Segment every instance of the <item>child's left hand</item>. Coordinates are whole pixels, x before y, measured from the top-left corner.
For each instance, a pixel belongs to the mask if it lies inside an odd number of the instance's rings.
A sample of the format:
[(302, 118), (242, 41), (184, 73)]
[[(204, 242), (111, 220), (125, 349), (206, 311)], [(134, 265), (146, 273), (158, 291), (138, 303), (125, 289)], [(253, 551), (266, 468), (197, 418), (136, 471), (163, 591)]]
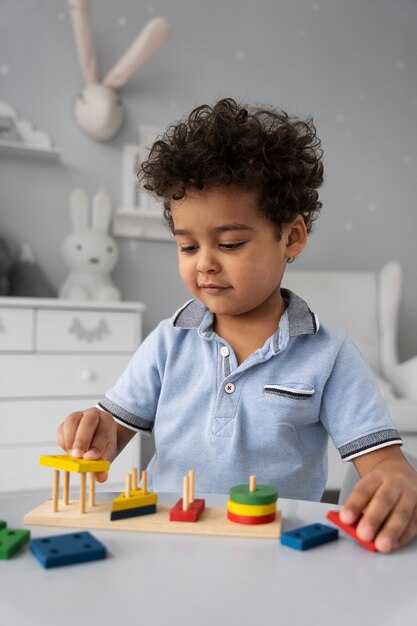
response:
[(345, 503), (340, 513), (341, 520), (347, 524), (353, 524), (362, 516), (356, 530), (360, 539), (367, 541), (375, 541), (376, 549), (381, 552), (388, 552), (403, 547), (417, 535), (417, 473), (407, 461), (401, 451), (399, 446), (390, 446), (356, 458), (353, 462), (361, 478)]

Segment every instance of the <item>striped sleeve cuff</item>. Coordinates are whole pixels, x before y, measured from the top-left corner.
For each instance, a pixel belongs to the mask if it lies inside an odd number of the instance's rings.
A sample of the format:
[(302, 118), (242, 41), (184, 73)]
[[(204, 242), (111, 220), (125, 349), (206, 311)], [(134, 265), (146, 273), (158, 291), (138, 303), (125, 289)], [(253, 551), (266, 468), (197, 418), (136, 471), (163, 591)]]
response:
[(99, 408), (110, 413), (117, 422), (131, 430), (138, 432), (139, 431), (147, 434), (151, 434), (153, 427), (153, 423), (147, 420), (129, 412), (110, 400), (107, 397), (98, 403)]
[(360, 438), (339, 448), (339, 452), (343, 461), (349, 461), (366, 453), (392, 445), (402, 445), (403, 441), (396, 429), (386, 429)]

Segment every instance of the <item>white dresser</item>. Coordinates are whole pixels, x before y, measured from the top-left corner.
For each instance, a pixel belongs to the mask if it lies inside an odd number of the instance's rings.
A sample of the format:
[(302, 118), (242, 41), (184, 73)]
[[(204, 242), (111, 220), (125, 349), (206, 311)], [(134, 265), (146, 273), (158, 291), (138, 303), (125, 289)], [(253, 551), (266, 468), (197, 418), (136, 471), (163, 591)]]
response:
[[(142, 338), (142, 316), (145, 306), (141, 303), (111, 302), (74, 302), (56, 299), (39, 299), (0, 297), (0, 493), (29, 491), (51, 487), (52, 476), (48, 469), (38, 465), (38, 455), (62, 453), (56, 441), (56, 432), (59, 425), (69, 413), (95, 405), (118, 378)], [(140, 438), (136, 437), (112, 465), (106, 489), (123, 487), (125, 474), (140, 465)]]

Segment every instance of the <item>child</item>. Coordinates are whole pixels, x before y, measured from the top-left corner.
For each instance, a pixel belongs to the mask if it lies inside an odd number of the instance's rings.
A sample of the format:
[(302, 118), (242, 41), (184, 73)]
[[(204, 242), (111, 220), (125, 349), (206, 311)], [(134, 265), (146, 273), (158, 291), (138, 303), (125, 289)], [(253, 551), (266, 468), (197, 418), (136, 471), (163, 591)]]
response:
[[(156, 452), (148, 469), (150, 486), (157, 491), (180, 491), (182, 477), (191, 466), (196, 470), (199, 491), (227, 493), (232, 485), (245, 482), (255, 473), (261, 482), (277, 486), (281, 497), (320, 500), (327, 479), (327, 441), (329, 433), (345, 460), (352, 460), (362, 477), (346, 504), (341, 518), (351, 524), (365, 511), (357, 532), (365, 540), (375, 539), (378, 550), (387, 552), (408, 542), (417, 534), (417, 475), (400, 452), (401, 441), (368, 368), (350, 340), (340, 332), (323, 326), (300, 298), (280, 287), (286, 265), (302, 252), (321, 204), (317, 192), (323, 179), (322, 154), (312, 121), (297, 120), (281, 112), (246, 108), (226, 98), (212, 107), (204, 105), (194, 110), (185, 122), (172, 126), (153, 147), (139, 174), (144, 187), (164, 201), (164, 216), (178, 244), (179, 273), (195, 298), (184, 305), (170, 321), (164, 321), (143, 341), (124, 373), (97, 407), (70, 414), (58, 430), (59, 445), (76, 457), (114, 459), (137, 431), (155, 434)], [(106, 480), (104, 472), (97, 479)]]

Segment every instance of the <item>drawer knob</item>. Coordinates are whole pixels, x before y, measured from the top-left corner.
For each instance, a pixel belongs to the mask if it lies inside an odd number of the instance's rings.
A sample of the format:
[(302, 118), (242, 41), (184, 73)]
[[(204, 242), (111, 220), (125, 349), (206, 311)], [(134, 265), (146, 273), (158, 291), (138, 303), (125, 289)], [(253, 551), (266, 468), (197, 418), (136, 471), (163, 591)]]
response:
[(94, 371), (93, 371), (89, 369), (84, 369), (83, 371), (82, 369), (81, 376), (82, 380), (86, 382), (90, 382), (93, 381), (96, 377)]

